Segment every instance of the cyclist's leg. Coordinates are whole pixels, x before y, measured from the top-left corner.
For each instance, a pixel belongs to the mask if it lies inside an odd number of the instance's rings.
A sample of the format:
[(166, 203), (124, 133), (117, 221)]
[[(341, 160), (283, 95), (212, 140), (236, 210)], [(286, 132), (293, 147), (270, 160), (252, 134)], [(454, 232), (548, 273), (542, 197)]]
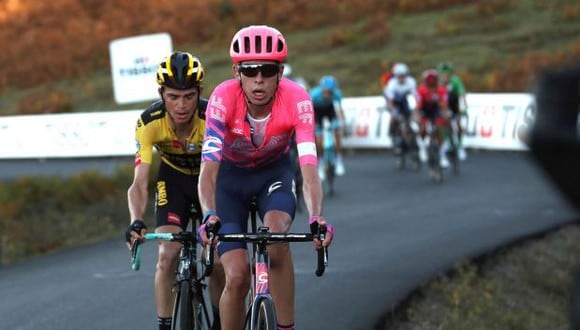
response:
[[(295, 285), (294, 270), (291, 252), (289, 243), (275, 244), (268, 246), (268, 253), (270, 260), (270, 289), (276, 309), (277, 321), (279, 325), (289, 326), (294, 324), (294, 305)], [(288, 232), (295, 214), (295, 204), (292, 191), (291, 170), (288, 166), (282, 165), (273, 172), (269, 180), (272, 184), (276, 183), (278, 188), (269, 194), (271, 184), (267, 184), (265, 189), (258, 195), (258, 202), (260, 214), (264, 220), (265, 225), (269, 227), (271, 232)]]
[(402, 144), (402, 138), (400, 130), (400, 123), (401, 117), (400, 119), (401, 114), (400, 113), (397, 109), (393, 109), (391, 112), (391, 117), (390, 132), (391, 140), (393, 145), (393, 149), (396, 154), (400, 153), (400, 149)]
[(332, 155), (330, 157), (334, 164), (334, 175), (341, 176), (345, 174), (345, 169), (343, 161), (341, 140), (342, 134), (342, 129), (341, 125), (339, 121), (335, 119), (332, 125), (333, 132), (332, 136), (333, 140), (333, 147), (331, 150)]
[[(183, 230), (187, 225), (190, 210), (189, 203), (183, 190), (183, 182), (189, 182), (189, 178), (185, 175), (174, 170), (162, 162), (159, 169), (155, 202), (156, 226), (155, 232), (178, 232)], [(173, 288), (175, 281), (175, 272), (177, 265), (179, 252), (181, 244), (173, 242), (160, 241), (158, 244), (158, 257), (155, 274), (154, 285), (155, 297), (158, 316), (161, 323), (168, 323), (172, 316), (173, 306), (175, 296), (173, 292)], [(165, 329), (163, 328), (160, 323), (160, 329)]]
[(428, 119), (422, 111), (419, 115), (419, 132), (416, 137), (417, 144), (419, 151), (419, 157), (422, 162), (427, 162), (428, 158), (427, 152), (426, 131), (426, 126)]
[(438, 137), (440, 142), (439, 157), (440, 155), (440, 166), (444, 168), (451, 166), (447, 157), (447, 151), (449, 147), (449, 129), (448, 120), (440, 114), (438, 114), (435, 120), (435, 125), (437, 129), (438, 133)]
[(247, 250), (244, 248), (233, 248), (235, 249), (225, 251), (220, 256), (223, 266), (226, 279), (224, 289), (219, 303), (220, 319), (221, 325), (223, 329), (243, 329), (245, 318), (245, 299), (249, 291), (250, 283), (250, 276), (247, 255)]
[(461, 117), (462, 115), (460, 103), (460, 96), (455, 92), (451, 92), (449, 95), (449, 109), (453, 112), (453, 117), (452, 117), (455, 122), (456, 134), (456, 141), (454, 141), (457, 148), (457, 155), (460, 160), (465, 160), (466, 156), (464, 149), (463, 150), (462, 137), (463, 133), (461, 125)]
[[(225, 284), (219, 304), (220, 320), (223, 329), (243, 329), (245, 316), (245, 299), (249, 291), (250, 281), (246, 244), (238, 242), (220, 242), (217, 248), (225, 276)], [(254, 177), (251, 170), (240, 168), (224, 160), (220, 166), (216, 188), (216, 211), (222, 222), (220, 233), (235, 233), (246, 232), (250, 201)]]
[(463, 144), (463, 135), (464, 131), (463, 127), (462, 122), (467, 116), (467, 112), (459, 112), (456, 119), (457, 136), (458, 152), (458, 158), (461, 160), (465, 160), (467, 157)]

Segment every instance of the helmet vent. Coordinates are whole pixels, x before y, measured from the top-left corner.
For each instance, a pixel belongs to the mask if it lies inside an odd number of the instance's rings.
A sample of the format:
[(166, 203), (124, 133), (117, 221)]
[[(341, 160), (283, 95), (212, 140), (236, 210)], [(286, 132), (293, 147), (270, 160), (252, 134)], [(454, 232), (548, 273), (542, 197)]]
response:
[(261, 53), (262, 51), (262, 40), (261, 36), (256, 36), (255, 39), (255, 48), (256, 53)]
[(266, 40), (266, 44), (267, 52), (270, 53), (271, 53), (273, 48), (272, 41), (272, 37), (270, 36), (268, 36)]
[(251, 53), (251, 45), (250, 38), (246, 36), (245, 38), (244, 36), (244, 53)]

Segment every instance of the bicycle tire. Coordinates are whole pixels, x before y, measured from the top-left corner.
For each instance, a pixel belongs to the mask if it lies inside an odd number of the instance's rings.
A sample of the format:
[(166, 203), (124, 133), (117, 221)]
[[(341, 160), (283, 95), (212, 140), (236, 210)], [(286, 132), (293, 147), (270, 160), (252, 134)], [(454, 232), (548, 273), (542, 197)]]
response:
[(193, 301), (193, 292), (190, 283), (187, 281), (183, 281), (179, 283), (179, 287), (175, 299), (173, 317), (172, 330), (183, 330), (200, 329), (198, 328), (194, 328)]
[(430, 172), (432, 180), (437, 183), (441, 183), (443, 180), (442, 171), (439, 161), (440, 163), (439, 152), (439, 148), (438, 144), (435, 143), (429, 146), (428, 154), (429, 158)]
[(209, 296), (206, 296), (206, 292), (203, 288), (204, 284), (198, 283), (197, 282), (198, 288), (193, 291), (194, 295), (193, 299), (194, 315), (194, 320), (195, 330), (202, 329), (212, 329), (214, 323), (219, 324), (219, 319), (214, 319), (213, 307), (209, 307), (208, 303), (209, 301)]
[[(251, 324), (251, 330), (277, 330), (277, 323), (275, 311), (274, 306), (272, 300), (268, 299), (261, 299), (257, 304), (258, 309), (255, 315), (255, 323)], [(256, 308), (255, 304), (253, 308)]]

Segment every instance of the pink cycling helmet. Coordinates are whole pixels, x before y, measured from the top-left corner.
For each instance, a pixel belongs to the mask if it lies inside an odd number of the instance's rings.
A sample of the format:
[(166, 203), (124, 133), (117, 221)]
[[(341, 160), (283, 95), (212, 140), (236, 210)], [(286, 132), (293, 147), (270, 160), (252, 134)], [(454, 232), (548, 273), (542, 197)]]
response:
[(241, 29), (236, 33), (232, 40), (230, 48), (230, 55), (234, 63), (239, 63), (244, 61), (263, 60), (270, 60), (280, 62), (284, 62), (288, 52), (286, 41), (281, 33), (277, 29), (264, 25), (252, 25)]

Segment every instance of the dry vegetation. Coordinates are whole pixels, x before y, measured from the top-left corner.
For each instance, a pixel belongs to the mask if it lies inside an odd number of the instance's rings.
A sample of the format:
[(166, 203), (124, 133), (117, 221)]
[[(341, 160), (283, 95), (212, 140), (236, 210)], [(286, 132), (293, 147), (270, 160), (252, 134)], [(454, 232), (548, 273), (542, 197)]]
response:
[(64, 112), (114, 107), (109, 70), (108, 44), (115, 38), (166, 31), (171, 34), (175, 47), (200, 53), (211, 74), (207, 89), (211, 90), (220, 80), (229, 77), (228, 61), (225, 49), (231, 36), (241, 25), (265, 23), (279, 27), (292, 43), (290, 59), (312, 82), (325, 73), (334, 73), (342, 83), (346, 95), (373, 95), (378, 93), (378, 72), (383, 61), (408, 61), (416, 74), (442, 60), (454, 60), (470, 91), (526, 91), (536, 70), (547, 66), (574, 61), (580, 58), (580, 43), (576, 37), (580, 34), (580, 5), (572, 0), (556, 0), (548, 2), (540, 0), (430, 0), (426, 1), (396, 0), (330, 0), (320, 1), (207, 0), (203, 1), (175, 0), (168, 6), (162, 2), (151, 0), (134, 1), (66, 0), (47, 1), (25, 0), (0, 0), (0, 44), (5, 45), (0, 61), (3, 70), (0, 76), (0, 114), (17, 114)]
[(422, 287), (416, 294), (411, 297), (405, 306), (390, 316), (385, 326), (388, 330), (436, 329), (569, 329), (572, 312), (572, 301), (580, 302), (579, 297), (573, 297), (574, 277), (576, 281), (580, 281), (580, 227), (577, 223), (558, 229), (544, 237), (532, 239), (512, 247), (502, 249), (476, 262), (463, 262), (456, 266), (453, 271)]

